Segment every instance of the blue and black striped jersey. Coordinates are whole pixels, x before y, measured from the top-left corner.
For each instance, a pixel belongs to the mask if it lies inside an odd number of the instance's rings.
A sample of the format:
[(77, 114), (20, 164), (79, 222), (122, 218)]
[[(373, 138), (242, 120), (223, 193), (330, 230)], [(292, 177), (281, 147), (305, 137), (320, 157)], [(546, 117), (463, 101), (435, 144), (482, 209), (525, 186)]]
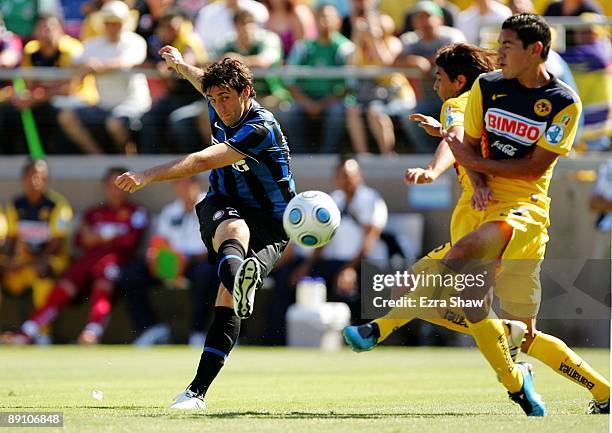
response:
[(217, 115), (212, 105), (208, 103), (213, 144), (224, 143), (245, 156), (245, 158), (229, 166), (212, 170), (209, 177), (210, 185), (209, 194), (225, 195), (240, 202), (249, 207), (269, 211), (276, 220), (282, 220), (283, 213), (288, 203), (295, 194), (295, 185), (289, 164), (290, 156), (288, 144), (278, 122), (271, 113), (252, 99), (251, 106), (238, 123), (232, 127), (226, 126)]

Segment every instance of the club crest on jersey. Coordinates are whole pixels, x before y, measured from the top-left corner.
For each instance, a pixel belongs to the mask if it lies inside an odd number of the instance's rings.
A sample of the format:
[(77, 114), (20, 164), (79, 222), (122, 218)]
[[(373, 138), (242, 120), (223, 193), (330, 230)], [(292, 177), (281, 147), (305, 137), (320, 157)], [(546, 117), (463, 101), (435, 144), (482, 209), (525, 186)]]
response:
[(547, 130), (545, 134), (545, 138), (548, 143), (552, 145), (558, 145), (562, 141), (564, 134), (564, 129), (562, 125), (558, 124), (552, 124)]
[(224, 215), (224, 211), (223, 210), (219, 210), (215, 212), (212, 219), (215, 221), (219, 220)]
[(537, 115), (542, 117), (546, 116), (550, 114), (552, 110), (552, 106), (551, 102), (547, 99), (538, 99), (534, 105), (534, 111)]
[(487, 131), (512, 140), (517, 143), (529, 146), (536, 142), (544, 133), (546, 126), (546, 122), (540, 122), (503, 110), (495, 108), (491, 108), (487, 110), (485, 117), (485, 127)]

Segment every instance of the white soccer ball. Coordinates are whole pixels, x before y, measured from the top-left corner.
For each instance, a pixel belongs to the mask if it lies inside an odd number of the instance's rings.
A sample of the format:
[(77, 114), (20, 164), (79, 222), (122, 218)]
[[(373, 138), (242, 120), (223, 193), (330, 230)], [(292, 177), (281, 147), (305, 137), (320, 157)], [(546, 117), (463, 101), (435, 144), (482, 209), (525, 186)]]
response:
[(339, 209), (331, 197), (326, 193), (319, 191), (305, 191), (295, 196), (288, 204), (283, 216), (283, 225), (286, 232), (290, 239), (297, 244), (303, 247), (312, 248), (320, 247), (328, 243), (333, 237), (340, 223), (341, 217)]

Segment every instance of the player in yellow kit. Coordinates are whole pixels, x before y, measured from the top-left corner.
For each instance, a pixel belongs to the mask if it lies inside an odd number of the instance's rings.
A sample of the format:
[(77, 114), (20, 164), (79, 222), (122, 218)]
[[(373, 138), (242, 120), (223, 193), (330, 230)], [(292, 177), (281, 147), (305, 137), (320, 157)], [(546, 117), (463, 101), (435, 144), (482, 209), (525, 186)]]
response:
[[(523, 14), (506, 19), (500, 35), (500, 63), (503, 71), (483, 75), (473, 86), (465, 114), (465, 137), (452, 131), (444, 135), (458, 163), (467, 168), (485, 175), (494, 200), (487, 205), (475, 230), (462, 238), (446, 253), (444, 263), (463, 258), (520, 259), (517, 266), (509, 266), (506, 260), (495, 284), (503, 316), (521, 320), (530, 328), (522, 350), (548, 365), (565, 377), (590, 390), (593, 396), (588, 413), (609, 413), (609, 383), (561, 341), (549, 335), (536, 331), (535, 321), (540, 299), (539, 262), (544, 256), (547, 233), (549, 200), (547, 190), (557, 157), (568, 153), (573, 143), (581, 108), (579, 99), (567, 86), (550, 75), (543, 66), (550, 46), (550, 30), (544, 21), (535, 15)], [(504, 329), (498, 321), (480, 317), (470, 317), (466, 322), (479, 347), (514, 400), (530, 415), (545, 415), (544, 407), (533, 388), (527, 390), (526, 376), (516, 369), (520, 366), (511, 362), (503, 337)]]

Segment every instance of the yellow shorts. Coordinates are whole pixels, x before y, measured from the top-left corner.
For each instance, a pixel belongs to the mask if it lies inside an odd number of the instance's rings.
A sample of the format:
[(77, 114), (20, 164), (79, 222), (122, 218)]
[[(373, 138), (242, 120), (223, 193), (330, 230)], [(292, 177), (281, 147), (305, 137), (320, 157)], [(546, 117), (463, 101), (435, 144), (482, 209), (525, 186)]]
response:
[(499, 298), (501, 310), (515, 317), (524, 318), (536, 317), (541, 299), (540, 266), (545, 254), (546, 244), (549, 239), (547, 230), (548, 222), (548, 213), (546, 209), (528, 202), (495, 202), (489, 205), (485, 211), (478, 211), (471, 208), (469, 201), (462, 196), (453, 213), (451, 220), (451, 241), (434, 249), (427, 254), (425, 258), (442, 260), (453, 245), (460, 239), (486, 222), (505, 221), (514, 228), (512, 237), (502, 256), (502, 263), (495, 284), (495, 294)]

